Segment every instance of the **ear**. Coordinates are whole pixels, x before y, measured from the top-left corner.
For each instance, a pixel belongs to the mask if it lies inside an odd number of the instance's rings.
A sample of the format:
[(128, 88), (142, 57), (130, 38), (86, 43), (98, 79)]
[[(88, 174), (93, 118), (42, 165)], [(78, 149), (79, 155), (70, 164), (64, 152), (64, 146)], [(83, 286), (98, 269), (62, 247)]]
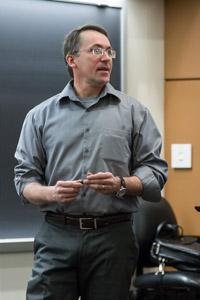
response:
[(66, 59), (67, 64), (72, 68), (75, 68), (76, 67), (75, 58), (73, 55), (66, 55), (65, 59)]

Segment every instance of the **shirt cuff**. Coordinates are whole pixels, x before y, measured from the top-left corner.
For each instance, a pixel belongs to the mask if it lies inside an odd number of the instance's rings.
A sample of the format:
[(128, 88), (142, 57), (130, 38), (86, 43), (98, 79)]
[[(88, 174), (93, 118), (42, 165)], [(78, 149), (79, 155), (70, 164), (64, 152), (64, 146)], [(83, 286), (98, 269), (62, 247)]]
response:
[(141, 195), (142, 198), (147, 201), (154, 202), (159, 202), (161, 199), (161, 189), (159, 184), (156, 178), (150, 169), (146, 166), (142, 166), (134, 171), (133, 176), (137, 176), (141, 181), (143, 185), (143, 191)]

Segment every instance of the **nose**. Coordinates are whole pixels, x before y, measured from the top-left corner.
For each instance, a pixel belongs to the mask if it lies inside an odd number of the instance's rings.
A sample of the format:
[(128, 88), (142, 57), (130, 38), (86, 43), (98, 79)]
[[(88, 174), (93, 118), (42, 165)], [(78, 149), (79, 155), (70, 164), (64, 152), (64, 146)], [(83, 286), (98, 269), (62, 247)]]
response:
[(102, 61), (107, 60), (111, 60), (111, 57), (109, 56), (107, 51), (104, 51), (103, 55), (102, 53), (101, 59)]

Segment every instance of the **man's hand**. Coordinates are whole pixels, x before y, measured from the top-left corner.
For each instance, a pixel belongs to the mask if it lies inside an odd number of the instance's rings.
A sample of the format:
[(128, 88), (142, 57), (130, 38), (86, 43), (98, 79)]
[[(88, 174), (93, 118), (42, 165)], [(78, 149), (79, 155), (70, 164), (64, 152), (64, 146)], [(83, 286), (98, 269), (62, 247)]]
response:
[(85, 180), (84, 178), (83, 182), (85, 186), (86, 185), (91, 188), (98, 192), (99, 192), (107, 194), (116, 193), (120, 188), (120, 179), (118, 176), (114, 176), (112, 173), (108, 172), (99, 172), (95, 174), (88, 173)]
[[(99, 173), (91, 174), (93, 173), (88, 173), (85, 180), (83, 180), (83, 184), (88, 186), (98, 192), (105, 193), (103, 194), (108, 194), (115, 193), (119, 191), (121, 186), (121, 182), (120, 177), (116, 176), (109, 172), (97, 172)], [(127, 194), (130, 195), (135, 196), (139, 196), (142, 194), (143, 190), (143, 185), (140, 179), (136, 176), (130, 176), (128, 177), (124, 177), (124, 179), (126, 183)]]
[(33, 182), (26, 185), (23, 191), (23, 196), (30, 202), (34, 204), (40, 205), (43, 204), (49, 204), (55, 202), (62, 203), (66, 203), (75, 200), (76, 197), (80, 190), (80, 189), (83, 185), (80, 180), (77, 180), (73, 181), (57, 181), (56, 185), (52, 186), (46, 186), (39, 184), (41, 183)]
[(68, 202), (75, 200), (76, 197), (80, 190), (80, 188), (84, 185), (78, 180), (76, 181), (58, 181), (54, 187), (53, 186), (53, 191), (52, 200), (55, 202), (65, 203)]

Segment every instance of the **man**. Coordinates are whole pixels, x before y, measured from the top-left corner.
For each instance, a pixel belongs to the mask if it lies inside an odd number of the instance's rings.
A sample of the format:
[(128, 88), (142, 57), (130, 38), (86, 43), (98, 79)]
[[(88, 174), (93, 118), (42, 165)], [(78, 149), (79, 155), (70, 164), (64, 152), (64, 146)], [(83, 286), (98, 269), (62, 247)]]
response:
[(113, 60), (116, 54), (111, 45), (107, 33), (102, 27), (87, 25), (74, 30), (65, 37), (64, 46), (64, 56), (72, 78), (61, 93), (45, 101), (31, 110), (25, 119), (15, 156), (18, 161), (15, 171), (15, 182), (18, 193), (24, 201), (39, 205), (46, 218), (35, 239), (34, 250), (34, 262), (32, 276), (28, 284), (27, 293), (27, 300), (77, 300), (81, 295), (81, 300), (123, 300), (127, 299), (132, 274), (136, 265), (138, 250), (132, 227), (132, 215), (137, 209), (137, 195), (149, 201), (159, 201), (166, 178), (167, 168), (166, 162), (160, 158), (161, 137), (148, 110), (135, 100), (114, 89), (109, 82)]

